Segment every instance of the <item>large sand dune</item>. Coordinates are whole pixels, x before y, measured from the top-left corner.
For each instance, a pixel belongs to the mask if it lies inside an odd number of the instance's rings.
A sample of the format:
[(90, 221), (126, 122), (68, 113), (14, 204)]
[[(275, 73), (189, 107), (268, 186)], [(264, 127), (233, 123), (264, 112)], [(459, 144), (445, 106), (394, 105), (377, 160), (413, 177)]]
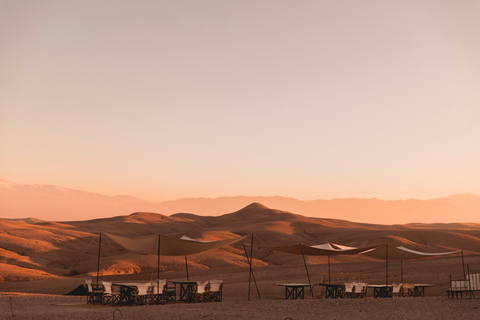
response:
[[(215, 217), (190, 214), (175, 214), (171, 216), (144, 212), (123, 216), (83, 221), (61, 222), (0, 220), (0, 299), (1, 319), (15, 317), (19, 319), (110, 319), (119, 307), (116, 317), (123, 318), (220, 319), (316, 319), (320, 316), (335, 319), (439, 319), (444, 317), (472, 319), (478, 316), (479, 300), (448, 301), (445, 291), (449, 284), (449, 275), (458, 278), (463, 277), (462, 258), (459, 254), (432, 259), (404, 261), (389, 261), (389, 283), (399, 283), (403, 277), (404, 282), (429, 283), (435, 286), (426, 289), (426, 298), (324, 300), (320, 286), (313, 286), (314, 301), (308, 291), (306, 301), (284, 301), (284, 288), (273, 285), (279, 282), (308, 282), (304, 261), (301, 256), (270, 251), (265, 245), (281, 245), (299, 243), (310, 245), (329, 242), (353, 246), (363, 246), (387, 243), (427, 252), (438, 252), (455, 249), (464, 251), (464, 261), (472, 269), (480, 269), (480, 227), (475, 224), (438, 224), (382, 225), (355, 223), (342, 220), (311, 218), (279, 210), (270, 209), (258, 203), (254, 203), (238, 211)], [(159, 233), (175, 237), (187, 236), (205, 240), (223, 239), (244, 234), (254, 234), (254, 273), (258, 290), (251, 284), (249, 302), (249, 270), (242, 243), (194, 255), (188, 257), (190, 279), (202, 281), (213, 278), (224, 279), (224, 301), (219, 303), (184, 304), (176, 302), (165, 305), (129, 307), (87, 306), (85, 297), (63, 296), (85, 282), (85, 278), (95, 278), (100, 232), (139, 237)], [(144, 256), (126, 251), (106, 237), (102, 237), (100, 268), (100, 280), (129, 281), (146, 281), (155, 279), (157, 258), (153, 256)], [(386, 280), (386, 268), (385, 261), (356, 256), (331, 257), (332, 282), (343, 282), (345, 274), (355, 274), (358, 279), (373, 284), (383, 284)], [(186, 278), (184, 257), (161, 257), (161, 277), (170, 280), (182, 280)], [(306, 256), (306, 261), (312, 283), (326, 282), (327, 257)], [(249, 236), (244, 243), (249, 244)]]
[[(246, 234), (254, 234), (254, 266), (278, 266), (301, 263), (298, 256), (271, 252), (266, 246), (300, 243), (311, 245), (327, 242), (331, 242), (352, 246), (368, 246), (386, 243), (427, 252), (440, 252), (448, 250), (463, 250), (466, 255), (480, 253), (480, 227), (475, 224), (444, 224), (384, 225), (364, 224), (332, 219), (311, 218), (279, 210), (268, 208), (258, 203), (254, 203), (238, 211), (215, 217), (190, 214), (176, 214), (169, 216), (152, 213), (136, 213), (126, 216), (83, 221), (61, 222), (33, 222), (0, 220), (0, 240), (1, 250), (0, 271), (4, 282), (34, 279), (45, 279), (96, 273), (98, 249), (98, 235), (102, 232), (137, 237), (159, 233), (175, 237), (186, 235), (192, 238), (207, 240), (223, 239)], [(104, 275), (139, 274), (152, 271), (156, 266), (156, 257), (144, 256), (128, 252), (104, 236), (101, 248), (100, 273)], [(190, 270), (247, 266), (242, 243), (188, 257)], [(184, 257), (162, 257), (161, 264), (162, 271), (171, 272), (185, 269)], [(340, 256), (333, 259), (333, 263), (355, 261), (374, 262), (375, 260), (363, 257)], [(325, 264), (326, 257), (306, 257), (309, 264)]]

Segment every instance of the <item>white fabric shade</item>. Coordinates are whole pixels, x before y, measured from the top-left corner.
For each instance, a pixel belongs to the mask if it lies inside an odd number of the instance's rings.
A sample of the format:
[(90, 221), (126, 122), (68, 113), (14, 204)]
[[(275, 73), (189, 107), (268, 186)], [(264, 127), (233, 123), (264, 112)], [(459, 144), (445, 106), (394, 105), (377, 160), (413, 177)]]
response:
[[(108, 237), (127, 250), (140, 254), (159, 254), (163, 256), (178, 256), (194, 254), (232, 244), (242, 240), (248, 236), (244, 236), (222, 240), (205, 242), (192, 239), (182, 239), (174, 238), (160, 234), (149, 236), (134, 238), (104, 233)], [(158, 246), (160, 243), (160, 250), (158, 250)]]
[(283, 246), (269, 247), (271, 250), (289, 253), (293, 254), (306, 255), (328, 256), (339, 255), (348, 255), (355, 254), (375, 248), (376, 246), (357, 248), (344, 246), (328, 243), (322, 244), (313, 246), (309, 246), (301, 244)]
[[(359, 254), (366, 256), (379, 259), (400, 260), (420, 259), (451, 254), (461, 253), (459, 251), (455, 251), (436, 253), (426, 253), (406, 248), (402, 246), (396, 247), (389, 245), (384, 245), (362, 252)], [(388, 256), (386, 255), (388, 250)]]

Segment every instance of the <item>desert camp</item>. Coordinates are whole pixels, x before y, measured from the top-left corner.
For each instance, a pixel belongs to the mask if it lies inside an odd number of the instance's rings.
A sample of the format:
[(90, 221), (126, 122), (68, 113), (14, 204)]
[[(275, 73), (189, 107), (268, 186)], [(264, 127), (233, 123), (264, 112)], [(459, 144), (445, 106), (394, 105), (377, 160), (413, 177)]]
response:
[[(144, 312), (165, 312), (180, 319), (189, 319), (188, 312), (207, 314), (209, 310), (215, 310), (215, 317), (232, 316), (237, 304), (253, 310), (260, 308), (256, 316), (277, 320), (281, 315), (306, 319), (314, 318), (315, 310), (336, 309), (329, 301), (337, 301), (347, 316), (352, 309), (376, 305), (386, 313), (391, 303), (412, 306), (445, 303), (452, 306), (461, 303), (469, 309), (478, 305), (478, 272), (480, 260), (475, 243), (464, 245), (476, 229), (471, 227), (444, 230), (430, 229), (427, 225), (422, 229), (422, 239), (429, 239), (430, 246), (419, 243), (412, 245), (419, 235), (418, 228), (356, 225), (348, 222), (312, 219), (263, 206), (255, 203), (229, 215), (206, 218), (192, 215), (176, 217), (170, 217), (154, 214), (134, 214), (129, 216), (81, 222), (28, 224), (1, 220), (5, 231), (3, 240), (4, 254), (13, 248), (13, 239), (21, 239), (28, 229), (32, 236), (23, 245), (26, 251), (31, 240), (45, 244), (49, 241), (63, 253), (52, 255), (46, 249), (43, 255), (28, 254), (32, 259), (66, 259), (65, 268), (52, 267), (34, 277), (14, 278), (14, 269), (1, 265), (5, 281), (0, 284), (2, 302), (8, 313), (33, 319), (34, 310), (23, 303), (34, 297), (34, 308), (45, 309), (45, 320), (59, 311), (81, 315), (108, 315), (118, 308), (124, 316), (139, 308)], [(286, 233), (287, 225), (316, 234), (316, 240), (298, 232)], [(51, 298), (53, 303), (39, 304)], [(273, 306), (276, 311), (264, 312)], [(46, 266), (55, 266), (54, 260)], [(305, 302), (309, 310), (304, 310)]]

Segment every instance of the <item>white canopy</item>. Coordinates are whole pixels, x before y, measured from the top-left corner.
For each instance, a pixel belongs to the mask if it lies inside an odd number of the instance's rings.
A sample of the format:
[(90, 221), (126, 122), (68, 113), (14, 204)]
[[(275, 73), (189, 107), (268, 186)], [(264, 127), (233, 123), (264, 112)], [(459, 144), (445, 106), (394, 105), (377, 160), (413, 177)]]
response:
[(232, 244), (237, 242), (247, 237), (245, 236), (222, 240), (205, 242), (192, 239), (187, 237), (188, 239), (182, 239), (174, 238), (160, 234), (149, 236), (133, 238), (105, 233), (107, 236), (121, 246), (130, 251), (141, 254), (159, 254), (163, 256), (178, 256), (194, 254)]
[(360, 248), (350, 247), (339, 245), (331, 243), (326, 243), (313, 246), (309, 246), (301, 244), (297, 244), (284, 246), (268, 247), (272, 250), (294, 254), (307, 255), (329, 256), (336, 255), (346, 255), (357, 254), (364, 251), (371, 250), (377, 246), (364, 247)]
[[(428, 253), (417, 251), (403, 247), (403, 246), (396, 247), (386, 244), (360, 253), (362, 255), (370, 257), (379, 259), (400, 260), (419, 259), (431, 257), (451, 254), (460, 253), (460, 251), (455, 251), (436, 253)], [(386, 255), (388, 251), (388, 256)]]

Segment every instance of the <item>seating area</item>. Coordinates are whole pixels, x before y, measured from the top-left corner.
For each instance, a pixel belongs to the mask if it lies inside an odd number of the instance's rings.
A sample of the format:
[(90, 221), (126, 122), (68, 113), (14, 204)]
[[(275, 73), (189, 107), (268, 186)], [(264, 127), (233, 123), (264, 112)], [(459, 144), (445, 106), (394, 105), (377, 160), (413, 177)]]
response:
[(392, 288), (391, 295), (393, 297), (413, 297), (415, 294), (415, 285), (413, 284), (406, 284), (401, 283), (397, 284), (392, 284)]
[(345, 288), (343, 298), (366, 298), (367, 294), (367, 289), (368, 285), (367, 283), (359, 282), (346, 282), (345, 284)]
[[(176, 301), (199, 302), (208, 302), (213, 301), (218, 302), (222, 302), (223, 280), (210, 280), (203, 282), (179, 282), (168, 283), (165, 279), (157, 281), (140, 283), (132, 283), (128, 282), (116, 283), (109, 281), (103, 281), (100, 283), (95, 283), (90, 279), (86, 279), (85, 284), (87, 295), (87, 304), (136, 305), (163, 304), (167, 302)], [(180, 284), (180, 296), (177, 301), (177, 295), (176, 284)]]
[(450, 274), (450, 287), (446, 291), (449, 299), (463, 299), (463, 297), (468, 298), (475, 298), (475, 294), (480, 293), (480, 270), (468, 270), (468, 272), (465, 276), (465, 279), (453, 280)]

